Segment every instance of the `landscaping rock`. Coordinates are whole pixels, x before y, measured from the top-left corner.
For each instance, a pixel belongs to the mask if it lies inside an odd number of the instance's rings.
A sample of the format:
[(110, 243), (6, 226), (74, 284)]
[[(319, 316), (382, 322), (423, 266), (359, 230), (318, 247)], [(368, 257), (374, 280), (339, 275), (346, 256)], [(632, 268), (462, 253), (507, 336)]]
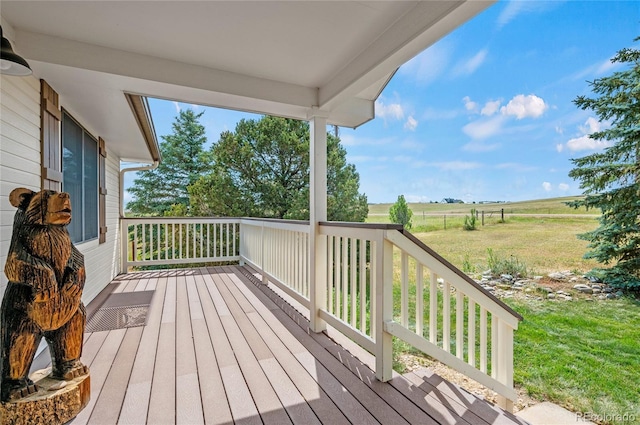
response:
[(568, 277), (566, 275), (560, 272), (549, 273), (548, 277), (555, 280), (564, 280)]
[(556, 294), (552, 293), (549, 293), (547, 296), (548, 299), (554, 299), (556, 298)]
[(589, 286), (585, 284), (577, 284), (573, 286), (573, 289), (575, 289), (582, 293), (586, 293), (589, 294), (593, 293), (593, 289)]

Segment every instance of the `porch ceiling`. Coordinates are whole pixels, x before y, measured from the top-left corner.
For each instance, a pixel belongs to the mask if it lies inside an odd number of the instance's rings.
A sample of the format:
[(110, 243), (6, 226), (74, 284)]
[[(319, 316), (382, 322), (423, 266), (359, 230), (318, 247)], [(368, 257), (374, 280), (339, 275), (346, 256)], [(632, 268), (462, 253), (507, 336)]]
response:
[(90, 1), (3, 1), (1, 7), (3, 29), (15, 44), (14, 48), (30, 62), (37, 77), (44, 78), (57, 89), (72, 111), (103, 137), (116, 144), (120, 155), (132, 159), (147, 159), (145, 146), (122, 93), (126, 92), (187, 102), (304, 119), (314, 106), (326, 111), (332, 124), (355, 127), (374, 117), (373, 103), (395, 70), (406, 61), (490, 5), (492, 1), (193, 1)]

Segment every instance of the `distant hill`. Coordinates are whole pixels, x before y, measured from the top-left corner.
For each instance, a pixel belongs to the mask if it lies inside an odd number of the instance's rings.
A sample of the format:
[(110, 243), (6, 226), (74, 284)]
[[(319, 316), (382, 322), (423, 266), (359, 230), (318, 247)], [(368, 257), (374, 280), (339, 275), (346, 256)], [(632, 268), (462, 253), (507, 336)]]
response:
[[(414, 215), (425, 213), (425, 214), (468, 213), (472, 207), (480, 211), (498, 211), (503, 208), (507, 214), (511, 213), (524, 214), (592, 214), (595, 216), (601, 215), (599, 210), (574, 209), (566, 205), (567, 202), (582, 198), (582, 196), (567, 196), (569, 197), (549, 198), (545, 199), (513, 202), (507, 202), (475, 204), (471, 203), (461, 204), (437, 203), (409, 203), (409, 208), (413, 211)], [(384, 204), (369, 204), (369, 215), (387, 215), (392, 203), (386, 203)]]

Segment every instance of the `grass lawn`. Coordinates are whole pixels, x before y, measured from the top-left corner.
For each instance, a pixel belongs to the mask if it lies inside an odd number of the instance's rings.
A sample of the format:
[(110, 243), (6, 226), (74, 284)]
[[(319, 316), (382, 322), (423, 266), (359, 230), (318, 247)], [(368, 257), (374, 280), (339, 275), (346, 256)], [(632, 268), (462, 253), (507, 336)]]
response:
[[(612, 301), (541, 302), (527, 301), (510, 301), (509, 304), (525, 318), (515, 335), (514, 356), (514, 380), (517, 385), (525, 388), (532, 398), (554, 402), (575, 412), (592, 413), (602, 417), (611, 417), (606, 423), (627, 424), (640, 423), (640, 304), (629, 299)], [(636, 421), (615, 420), (615, 415), (635, 415)]]
[[(542, 401), (552, 401), (575, 412), (590, 413), (606, 419), (600, 423), (615, 424), (640, 423), (640, 303), (630, 298), (599, 301), (579, 300), (568, 302), (525, 300), (508, 300), (509, 304), (525, 318), (515, 335), (514, 358), (514, 378), (516, 385), (525, 389), (532, 398)], [(433, 230), (420, 225), (420, 214), (414, 210), (414, 234), (458, 267), (468, 272), (481, 272), (487, 268), (488, 247), (501, 257), (513, 257), (526, 265), (529, 276), (557, 271), (571, 270), (579, 275), (598, 265), (582, 258), (587, 249), (587, 242), (577, 239), (576, 235), (598, 227), (596, 217), (566, 216), (572, 211), (558, 199), (554, 200), (519, 203), (520, 214), (563, 214), (557, 217), (508, 217), (505, 223), (497, 223), (481, 227), (474, 231), (462, 231), (462, 218), (458, 227), (453, 217), (448, 217), (448, 229)], [(388, 217), (381, 215), (369, 215), (370, 222), (388, 222)], [(635, 421), (616, 420), (616, 415), (635, 415)], [(385, 207), (372, 206), (371, 211), (382, 215)], [(417, 204), (442, 208), (451, 205), (435, 204)], [(471, 205), (456, 206), (467, 213)], [(426, 221), (435, 220), (425, 212)]]

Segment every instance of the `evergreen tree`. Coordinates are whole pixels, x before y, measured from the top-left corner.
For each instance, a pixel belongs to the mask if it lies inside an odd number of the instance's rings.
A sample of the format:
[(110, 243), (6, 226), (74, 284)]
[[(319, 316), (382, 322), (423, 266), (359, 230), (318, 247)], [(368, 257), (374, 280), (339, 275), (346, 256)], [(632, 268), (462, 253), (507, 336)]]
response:
[[(234, 132), (222, 132), (219, 142), (212, 146), (211, 153), (215, 166), (190, 188), (191, 201), (199, 215), (246, 216), (285, 219), (309, 219), (309, 122), (266, 116), (258, 120), (240, 120)], [(359, 193), (359, 176), (354, 166), (346, 162), (346, 151), (340, 145), (339, 138), (327, 133), (328, 157), (327, 161), (328, 175), (328, 220), (363, 222), (369, 212), (366, 196)]]
[(610, 76), (597, 79), (590, 84), (595, 97), (578, 96), (573, 102), (583, 110), (592, 110), (601, 122), (610, 124), (607, 128), (589, 135), (592, 139), (612, 143), (603, 151), (573, 160), (575, 167), (568, 175), (579, 180), (586, 198), (570, 203), (573, 207), (599, 208), (602, 213), (599, 219), (600, 226), (593, 231), (582, 234), (578, 237), (588, 241), (590, 250), (585, 254), (585, 258), (591, 258), (611, 267), (592, 271), (611, 285), (629, 289), (640, 290), (640, 50), (627, 48), (619, 51), (611, 61), (629, 65), (626, 69), (614, 73)]
[(190, 214), (188, 187), (196, 182), (204, 172), (211, 166), (203, 147), (206, 142), (205, 129), (199, 120), (203, 113), (196, 114), (192, 109), (181, 110), (172, 125), (173, 133), (162, 137), (160, 148), (162, 159), (161, 163), (156, 169), (139, 172), (137, 177), (129, 191), (135, 199), (128, 203), (127, 207), (132, 213), (159, 216), (180, 211), (186, 214)]
[(404, 229), (410, 229), (412, 225), (411, 219), (413, 214), (412, 210), (409, 208), (403, 195), (399, 195), (395, 204), (392, 205), (389, 211), (389, 214), (391, 222), (403, 225)]

